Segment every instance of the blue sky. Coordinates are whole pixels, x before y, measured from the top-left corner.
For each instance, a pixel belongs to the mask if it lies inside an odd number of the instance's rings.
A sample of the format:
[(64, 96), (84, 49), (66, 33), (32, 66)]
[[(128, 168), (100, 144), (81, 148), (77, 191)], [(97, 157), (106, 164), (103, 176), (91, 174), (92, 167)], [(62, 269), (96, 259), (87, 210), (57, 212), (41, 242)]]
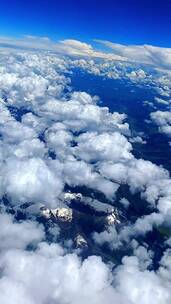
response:
[(29, 0), (17, 0), (13, 1), (7, 0), (0, 3), (0, 35), (8, 35), (12, 36), (29, 35), (47, 36), (56, 40), (70, 38), (87, 41), (95, 38), (100, 39), (110, 40), (114, 42), (128, 44), (150, 44), (160, 46), (171, 47), (171, 37), (170, 33), (171, 23), (171, 0), (160, 1), (146, 0), (141, 1), (133, 0), (110, 0), (100, 1), (64, 0), (60, 1), (56, 0)]

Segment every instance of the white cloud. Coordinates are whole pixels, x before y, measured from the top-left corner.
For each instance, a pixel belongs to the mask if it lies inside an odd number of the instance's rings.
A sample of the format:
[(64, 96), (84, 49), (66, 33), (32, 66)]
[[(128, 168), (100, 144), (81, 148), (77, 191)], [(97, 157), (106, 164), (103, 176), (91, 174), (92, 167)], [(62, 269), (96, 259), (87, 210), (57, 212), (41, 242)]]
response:
[(153, 65), (162, 69), (168, 69), (169, 71), (171, 64), (171, 49), (169, 48), (165, 48), (157, 47), (150, 45), (125, 45), (114, 43), (109, 41), (101, 40), (94, 40), (97, 42), (104, 45), (112, 50), (114, 54), (125, 58), (129, 61), (130, 60), (131, 61)]
[(50, 206), (55, 206), (58, 196), (62, 192), (63, 188), (63, 184), (59, 178), (51, 171), (43, 160), (39, 158), (33, 158), (24, 160), (20, 160), (16, 158), (10, 157), (3, 169), (3, 185), (5, 193), (11, 198), (13, 203), (35, 202), (43, 202)]
[[(101, 258), (94, 256), (89, 257), (82, 262), (76, 254), (68, 254), (57, 244), (53, 243), (50, 245), (41, 240), (45, 236), (41, 226), (37, 226), (34, 222), (26, 222), (14, 223), (11, 216), (5, 214), (1, 214), (0, 229), (0, 237), (1, 241), (0, 248), (0, 265), (1, 269), (0, 288), (0, 299), (2, 304), (11, 304), (15, 302), (25, 304), (34, 304), (38, 302), (42, 304), (59, 302), (62, 304), (67, 303), (84, 303), (99, 304), (104, 302), (109, 303), (113, 301), (120, 304), (128, 303), (133, 304), (141, 303), (142, 304), (154, 303), (161, 304), (169, 304), (171, 299), (170, 288), (170, 260), (171, 256), (169, 251), (166, 251), (161, 261), (161, 265), (156, 272), (147, 270), (147, 267), (151, 261), (151, 252), (142, 246), (138, 246), (137, 241), (131, 242), (134, 249), (134, 255), (129, 257), (124, 257), (120, 266), (115, 268), (114, 273), (111, 272), (111, 268), (102, 262)], [(26, 246), (34, 242), (35, 249), (26, 250)], [(10, 298), (9, 295), (9, 287), (10, 289)]]
[(8, 215), (4, 213), (0, 214), (0, 241), (1, 245), (0, 246), (0, 250), (6, 251), (14, 248), (19, 249), (24, 249), (30, 244), (36, 244), (44, 238), (44, 234), (43, 227), (39, 226), (38, 225), (37, 223), (29, 221), (23, 221), (22, 223), (14, 222), (12, 216), (8, 214)]
[(112, 180), (117, 183), (124, 184), (129, 184), (130, 189), (133, 193), (139, 191), (143, 192), (143, 197), (145, 197), (150, 203), (154, 204), (160, 195), (161, 189), (165, 185), (171, 184), (170, 183), (168, 171), (148, 161), (145, 161), (141, 159), (138, 160), (134, 158), (134, 159), (128, 161), (124, 163), (120, 162), (115, 163), (107, 162), (103, 162), (99, 165), (99, 169), (102, 175)]
[(149, 302), (153, 304), (169, 303), (171, 299), (171, 296), (168, 288), (169, 280), (165, 280), (158, 274), (153, 271), (147, 271), (149, 270), (141, 271), (139, 268), (138, 261), (136, 257), (125, 257), (123, 260), (123, 264), (118, 271), (117, 276), (117, 281), (118, 285), (117, 290), (121, 294), (127, 299), (127, 303), (133, 303), (148, 304)]
[(125, 161), (130, 159), (133, 158), (132, 154), (129, 152), (133, 149), (131, 145), (124, 136), (117, 132), (111, 133), (113, 134), (107, 133), (103, 133), (99, 134), (95, 133), (88, 133), (89, 132), (79, 136), (77, 139), (78, 145), (75, 149), (75, 150), (76, 155), (78, 155), (83, 159), (89, 162), (90, 161), (103, 161), (103, 160), (116, 162), (119, 161)]
[(169, 138), (171, 135), (171, 112), (167, 111), (155, 111), (157, 112), (152, 112), (150, 115), (153, 122), (156, 123), (159, 128), (159, 130), (160, 132), (166, 134)]
[(50, 51), (54, 53), (58, 53), (60, 55), (67, 55), (76, 57), (77, 56), (83, 57), (98, 58), (106, 59), (111, 60), (122, 60), (124, 59), (120, 56), (108, 53), (103, 52), (95, 49), (89, 44), (73, 39), (69, 39), (58, 41), (56, 42), (51, 40), (47, 37), (42, 37), (30, 36), (28, 35), (23, 37), (16, 39), (18, 38), (5, 37), (1, 36), (0, 39), (0, 44), (2, 51), (6, 50), (4, 51), (10, 50), (11, 47), (15, 49), (35, 51), (37, 50), (42, 51)]
[[(69, 80), (64, 74), (74, 64), (74, 60), (59, 57), (51, 53), (41, 52), (11, 52), (5, 53), (3, 49), (0, 60), (0, 167), (0, 187), (1, 197), (6, 196), (9, 200), (9, 208), (25, 202), (34, 203), (39, 208), (41, 204), (55, 208), (64, 196), (64, 186), (84, 186), (100, 192), (113, 202), (116, 193), (121, 183), (128, 185), (132, 193), (140, 192), (147, 204), (151, 203), (152, 211), (149, 215), (137, 218), (133, 224), (123, 224), (122, 230), (118, 232), (114, 225), (104, 231), (94, 234), (93, 238), (99, 246), (108, 242), (112, 249), (118, 248), (127, 242), (132, 246), (133, 256), (124, 258), (120, 267), (116, 267), (113, 274), (110, 265), (105, 264), (98, 256), (92, 256), (82, 261), (76, 253), (69, 253), (57, 243), (48, 244), (43, 228), (35, 222), (27, 221), (17, 222), (10, 216), (6, 214), (0, 214), (0, 265), (1, 270), (0, 287), (0, 303), (5, 304), (20, 303), (24, 304), (67, 303), (86, 303), (95, 304), (115, 302), (119, 304), (146, 304), (150, 303), (165, 304), (170, 304), (171, 297), (170, 288), (170, 253), (166, 251), (158, 271), (152, 271), (148, 270), (151, 260), (151, 254), (147, 248), (131, 241), (138, 236), (144, 235), (155, 227), (170, 221), (171, 199), (171, 182), (168, 171), (148, 161), (135, 158), (132, 153), (132, 146), (128, 139), (130, 135), (129, 125), (125, 122), (126, 114), (110, 113), (108, 108), (99, 106), (97, 97), (93, 97), (84, 92), (74, 92), (70, 93)], [(60, 43), (61, 51), (64, 47), (66, 52), (88, 56), (103, 57), (101, 53), (96, 54), (91, 46), (77, 41), (69, 40)], [(150, 78), (142, 69), (127, 75), (131, 81), (139, 80), (148, 82)], [(84, 59), (81, 64), (104, 70), (111, 66), (114, 72), (114, 76), (118, 76), (116, 66), (103, 62), (103, 67), (94, 65), (93, 61)], [(165, 78), (159, 78), (158, 83), (158, 88), (169, 93), (169, 84)], [(169, 124), (169, 115), (158, 113), (159, 127)], [(41, 47), (52, 42), (45, 38), (38, 42)], [(98, 200), (87, 199), (85, 203), (97, 206)], [(33, 215), (36, 208), (31, 206), (28, 214)], [(128, 53), (132, 56), (139, 51), (130, 49)], [(29, 45), (35, 41), (35, 37), (28, 37)], [(120, 66), (126, 76), (127, 72), (124, 64)], [(59, 234), (59, 227), (55, 226), (54, 235)], [(125, 198), (121, 203), (129, 205)], [(55, 157), (51, 157), (50, 151), (55, 153)], [(152, 49), (146, 48), (146, 52), (152, 52)], [(98, 207), (105, 208), (100, 202)], [(157, 206), (158, 210), (154, 211)]]
[[(101, 51), (97, 49), (90, 44), (78, 40), (72, 39), (67, 39), (59, 41), (53, 41), (46, 37), (39, 37), (28, 35), (19, 38), (15, 38), (2, 36), (0, 38), (1, 52), (3, 53), (9, 51), (10, 53), (11, 47), (15, 53), (17, 48), (21, 51), (28, 50), (32, 52), (41, 51), (50, 51), (57, 54), (61, 55), (67, 55), (76, 57), (95, 58), (99, 58), (111, 61), (111, 60), (125, 62), (136, 62), (141, 63), (148, 64), (152, 65), (161, 70), (165, 70), (169, 71), (171, 64), (171, 52), (170, 48), (166, 48), (158, 47), (150, 45), (124, 45), (115, 43), (108, 41), (97, 39), (94, 40), (95, 43), (101, 44), (109, 49), (111, 51)], [(143, 78), (146, 76), (143, 70), (140, 69), (139, 73), (133, 72), (129, 76), (134, 78), (137, 77)], [(93, 72), (97, 71), (97, 75), (99, 73), (96, 68)], [(116, 77), (117, 79), (117, 72)]]

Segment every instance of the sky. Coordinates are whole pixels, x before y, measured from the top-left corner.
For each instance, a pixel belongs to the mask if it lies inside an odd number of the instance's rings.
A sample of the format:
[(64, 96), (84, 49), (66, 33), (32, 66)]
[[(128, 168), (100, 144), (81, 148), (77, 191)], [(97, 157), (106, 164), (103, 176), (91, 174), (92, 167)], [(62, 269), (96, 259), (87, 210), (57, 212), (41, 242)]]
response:
[(94, 39), (104, 39), (123, 44), (148, 44), (165, 47), (171, 47), (170, 29), (171, 23), (171, 0), (160, 1), (146, 0), (141, 1), (133, 0), (109, 0), (101, 1), (65, 0), (61, 1), (55, 0), (33, 0), (27, 1), (17, 0), (0, 1), (0, 35), (18, 37), (25, 35), (47, 36), (53, 40), (66, 39), (76, 39), (88, 42)]

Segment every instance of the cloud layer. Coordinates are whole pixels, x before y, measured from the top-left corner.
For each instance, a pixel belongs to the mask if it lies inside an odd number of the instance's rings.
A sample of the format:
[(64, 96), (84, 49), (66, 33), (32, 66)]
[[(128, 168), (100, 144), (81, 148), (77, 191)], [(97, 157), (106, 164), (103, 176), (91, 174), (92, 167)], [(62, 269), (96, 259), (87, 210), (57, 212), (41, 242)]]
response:
[[(169, 239), (157, 270), (152, 270), (153, 253), (146, 242), (139, 243), (139, 239), (154, 229), (158, 229), (163, 225), (168, 228), (171, 216), (171, 179), (167, 170), (149, 161), (136, 158), (133, 153), (132, 136), (125, 113), (111, 113), (107, 107), (101, 107), (98, 98), (85, 92), (73, 91), (68, 76), (73, 67), (82, 67), (90, 73), (94, 73), (108, 77), (124, 77), (139, 85), (148, 82), (161, 92), (170, 92), (169, 79), (164, 76), (151, 77), (148, 72), (136, 67), (130, 72), (127, 64), (104, 61), (102, 53), (94, 51), (90, 45), (72, 40), (60, 42), (61, 53), (80, 55), (103, 58), (103, 60), (97, 63), (93, 60), (63, 57), (48, 52), (44, 45), (50, 44), (49, 40), (44, 38), (39, 41), (41, 49), (46, 49), (46, 51), (37, 52), (2, 50), (0, 61), (0, 192), (1, 203), (0, 224), (0, 266), (1, 270), (0, 287), (0, 300), (2, 304), (10, 303), (35, 304), (95, 303), (142, 304), (169, 304), (171, 300), (170, 286), (171, 280)], [(102, 231), (93, 232), (90, 237), (95, 246), (107, 245), (112, 253), (121, 248), (129, 248), (130, 252), (121, 259), (120, 265), (104, 262), (98, 255), (92, 255), (82, 260), (79, 253), (72, 245), (72, 240), (58, 240), (60, 228), (51, 222), (51, 227), (38, 223), (37, 218), (40, 213), (40, 206), (51, 208), (62, 206), (68, 207), (64, 199), (67, 190), (87, 188), (87, 198), (85, 203), (98, 210), (97, 204), (104, 206), (108, 201), (108, 208), (112, 210), (119, 188), (127, 185), (129, 193), (138, 195), (150, 212), (146, 213), (130, 222), (125, 221), (118, 227), (114, 225), (108, 226)], [(155, 112), (150, 117), (162, 128), (170, 123), (168, 113)], [(25, 220), (18, 220), (18, 211), (22, 212), (23, 204), (25, 208)], [(122, 196), (121, 203), (126, 209), (132, 203)], [(129, 49), (122, 51), (121, 57), (136, 53)], [(27, 37), (27, 41), (34, 41), (34, 37)], [(11, 297), (9, 300), (9, 289)]]

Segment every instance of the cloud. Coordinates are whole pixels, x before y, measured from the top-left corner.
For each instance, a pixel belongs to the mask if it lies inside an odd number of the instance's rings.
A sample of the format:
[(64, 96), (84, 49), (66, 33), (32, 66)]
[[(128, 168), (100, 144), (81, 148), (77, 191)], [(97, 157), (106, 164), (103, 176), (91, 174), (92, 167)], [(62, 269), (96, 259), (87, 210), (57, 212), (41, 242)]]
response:
[(18, 249), (24, 249), (30, 244), (36, 244), (44, 238), (44, 232), (43, 227), (39, 225), (35, 222), (28, 221), (24, 221), (19, 223), (14, 221), (13, 217), (10, 215), (5, 213), (1, 213), (0, 216), (0, 228), (1, 226), (0, 235), (0, 240), (1, 244), (0, 248), (1, 252), (7, 251), (15, 248)]
[[(165, 190), (161, 191), (161, 184), (166, 190), (165, 184), (170, 184), (168, 173), (164, 170), (147, 161), (137, 160), (132, 153), (132, 147), (127, 138), (130, 134), (129, 125), (125, 123), (126, 115), (117, 113), (110, 113), (108, 107), (99, 107), (97, 97), (92, 97), (84, 92), (74, 92), (65, 94), (63, 89), (67, 90), (70, 81), (64, 76), (64, 71), (69, 68), (70, 59), (59, 58), (51, 54), (14, 53), (10, 56), (2, 55), (1, 62), (2, 66), (0, 77), (2, 81), (1, 93), (1, 119), (0, 130), (2, 139), (1, 143), (2, 159), (2, 171), (4, 175), (4, 181), (1, 188), (1, 194), (6, 193), (14, 202), (30, 200), (35, 202), (42, 201), (48, 204), (56, 204), (60, 198), (65, 184), (72, 186), (86, 186), (102, 192), (110, 199), (114, 196), (120, 184), (128, 184), (132, 192), (140, 191), (145, 199), (154, 205), (156, 201)], [(54, 153), (56, 159), (49, 158), (49, 152)], [(19, 108), (26, 109), (26, 113), (20, 114)], [(78, 49), (86, 46), (76, 42)], [(3, 75), (7, 75), (7, 81), (3, 82)], [(15, 111), (10, 110), (9, 106), (15, 107)], [(35, 179), (36, 187), (30, 182)], [(69, 45), (73, 45), (73, 41), (69, 41)]]
[[(132, 244), (134, 251), (134, 255), (124, 257), (120, 266), (115, 268), (112, 274), (110, 266), (105, 264), (100, 257), (95, 256), (91, 256), (83, 261), (74, 253), (70, 254), (66, 252), (59, 244), (55, 243), (49, 244), (42, 240), (44, 233), (41, 226), (36, 225), (34, 222), (24, 222), (14, 223), (12, 217), (6, 214), (1, 214), (0, 229), (0, 238), (3, 242), (0, 246), (0, 265), (1, 269), (0, 288), (0, 299), (2, 304), (11, 304), (15, 302), (24, 304), (45, 303), (54, 303), (59, 302), (62, 304), (67, 303), (87, 303), (87, 301), (92, 304), (101, 303), (111, 303), (111, 301), (121, 304), (127, 303), (132, 304), (142, 303), (140, 304), (157, 303), (167, 304), (171, 301), (170, 286), (170, 254), (169, 250), (165, 251), (159, 268), (156, 272), (148, 270), (147, 267), (151, 262), (151, 252), (143, 246), (139, 246), (135, 240)], [(31, 250), (26, 249), (28, 245), (35, 243)], [(10, 299), (9, 296), (9, 287), (10, 289)]]
[[(17, 300), (17, 303), (32, 304), (39, 302), (40, 303), (53, 303), (57, 302), (64, 303), (68, 302), (71, 303), (87, 303), (88, 300), (91, 304), (104, 303), (104, 300), (110, 301), (115, 298), (115, 293), (110, 284), (110, 272), (104, 263), (97, 257), (90, 257), (82, 263), (80, 261), (76, 255), (71, 255), (61, 256), (57, 245), (50, 245), (42, 244), (38, 250), (34, 253), (16, 251), (14, 250), (6, 254), (1, 262), (5, 275), (1, 280), (0, 284), (1, 296), (1, 303), (13, 303)], [(7, 286), (11, 291), (10, 301), (7, 295)], [(96, 281), (95, 287), (91, 284)]]
[[(71, 72), (72, 66), (79, 64), (99, 69), (103, 72), (112, 69), (115, 75), (127, 75), (131, 81), (148, 81), (153, 79), (140, 69), (128, 73), (125, 63), (120, 65), (121, 74), (117, 74), (119, 69), (114, 63), (102, 62), (100, 66), (94, 65), (94, 61), (84, 58), (84, 62), (74, 58), (62, 57), (50, 52), (22, 51), (6, 52), (2, 51), (0, 61), (0, 184), (1, 203), (0, 226), (0, 300), (1, 304), (12, 303), (32, 304), (61, 303), (83, 303), (97, 304), (104, 303), (133, 304), (142, 303), (169, 304), (171, 299), (170, 288), (170, 251), (166, 249), (157, 272), (149, 269), (153, 258), (147, 244), (139, 244), (138, 240), (154, 228), (170, 222), (171, 211), (171, 179), (167, 170), (146, 160), (136, 158), (133, 153), (133, 148), (130, 142), (131, 135), (126, 114), (111, 113), (107, 107), (100, 106), (98, 98), (87, 93), (72, 91), (67, 71)], [(66, 189), (78, 186), (87, 188), (87, 196), (83, 203), (95, 206), (96, 210), (108, 208), (112, 211), (118, 189), (123, 185), (127, 185), (132, 193), (139, 193), (150, 210), (148, 214), (135, 218), (133, 222), (124, 222), (119, 226), (111, 226), (102, 231), (96, 231), (92, 237), (96, 244), (94, 248), (100, 253), (100, 245), (110, 244), (110, 249), (131, 248), (130, 256), (125, 256), (119, 266), (112, 263), (106, 264), (99, 256), (90, 256), (82, 261), (79, 250), (74, 250), (71, 239), (62, 240), (59, 226), (51, 222), (46, 222), (45, 229), (36, 220), (36, 211), (42, 204), (49, 208), (55, 208), (60, 204), (66, 205), (64, 198)], [(69, 40), (58, 44), (69, 53), (82, 54), (89, 57), (96, 56), (91, 46), (77, 41)], [(24, 202), (31, 206), (25, 212), (26, 221), (17, 220), (17, 211)], [(161, 76), (155, 83), (159, 89), (168, 92), (169, 82)], [(168, 115), (159, 113), (158, 118), (162, 126), (169, 123)], [(120, 199), (127, 208), (131, 207), (131, 200)], [(11, 211), (14, 216), (2, 212), (3, 208)], [(45, 38), (39, 44), (49, 44), (49, 40)], [(36, 37), (27, 37), (26, 40), (36, 41)], [(48, 235), (51, 229), (52, 240)], [(96, 195), (101, 197), (101, 201), (97, 199)], [(27, 219), (28, 214), (32, 221)], [(67, 240), (70, 246), (66, 246)]]
[(119, 269), (117, 275), (117, 283), (119, 283), (117, 289), (121, 295), (126, 298), (128, 303), (138, 303), (142, 304), (153, 303), (169, 303), (170, 299), (170, 294), (167, 285), (170, 282), (166, 280), (165, 283), (159, 273), (155, 273), (154, 271), (147, 271), (149, 270), (142, 271), (139, 269), (139, 265), (138, 261), (136, 257), (125, 257), (123, 260), (123, 265)]
[[(160, 70), (164, 70), (169, 73), (170, 68), (171, 64), (171, 52), (170, 48), (165, 48), (149, 45), (125, 45), (119, 44), (104, 40), (94, 39), (94, 43), (105, 46), (107, 49), (106, 51), (102, 51), (94, 47), (90, 44), (74, 39), (67, 39), (54, 42), (47, 37), (39, 37), (30, 35), (26, 35), (20, 38), (16, 38), (1, 36), (0, 39), (1, 52), (6, 52), (8, 49), (9, 53), (11, 49), (16, 53), (17, 48), (21, 51), (28, 50), (35, 52), (36, 50), (41, 51), (46, 51), (56, 53), (61, 56), (66, 55), (72, 56), (76, 58), (82, 57), (95, 59), (98, 58), (107, 61), (107, 60), (112, 61), (131, 62), (143, 64), (147, 64), (155, 67)], [(141, 71), (138, 77), (145, 77), (144, 72)], [(95, 71), (99, 74), (98, 70), (94, 69), (94, 73)], [(134, 73), (132, 73), (131, 77), (134, 77)], [(115, 75), (117, 78), (117, 73)]]
[(153, 205), (160, 195), (162, 190), (165, 185), (167, 186), (170, 181), (168, 171), (148, 161), (145, 161), (141, 159), (133, 159), (126, 162), (117, 162), (112, 164), (111, 162), (101, 162), (99, 165), (99, 169), (102, 175), (103, 176), (110, 179), (117, 183), (124, 184), (128, 184), (132, 193), (139, 191), (141, 191), (142, 195), (146, 200)]
[(112, 60), (123, 60), (122, 56), (118, 56), (113, 54), (103, 52), (95, 49), (89, 44), (73, 39), (67, 39), (55, 42), (51, 40), (47, 37), (40, 37), (27, 35), (25, 36), (20, 38), (0, 37), (0, 42), (1, 50), (3, 51), (8, 49), (9, 51), (12, 47), (15, 51), (18, 47), (19, 50), (42, 51), (49, 51), (54, 53), (58, 53), (60, 55), (67, 55), (76, 57), (77, 56), (83, 57), (98, 58)]
[(101, 133), (100, 135), (95, 133), (89, 133), (91, 132), (80, 135), (77, 140), (78, 144), (75, 150), (76, 155), (78, 155), (83, 159), (89, 162), (92, 161), (104, 161), (102, 160), (110, 161), (114, 161), (114, 162), (131, 159), (133, 157), (131, 153), (129, 152), (133, 149), (131, 145), (124, 136), (117, 132), (113, 132), (112, 134), (106, 133)]
[(63, 188), (63, 184), (59, 178), (55, 175), (53, 171), (49, 169), (45, 162), (42, 159), (33, 157), (29, 159), (23, 160), (18, 160), (20, 159), (10, 157), (6, 165), (3, 169), (4, 176), (3, 186), (10, 199), (11, 198), (14, 203), (20, 202), (22, 203), (31, 201), (32, 202), (43, 202), (50, 206), (54, 206), (60, 193), (62, 192)]
[(159, 128), (159, 132), (163, 133), (167, 135), (169, 138), (171, 135), (171, 112), (167, 111), (155, 111), (157, 112), (152, 112), (150, 115), (152, 120)]
[[(128, 184), (132, 192), (141, 191), (144, 197), (153, 204), (160, 196), (160, 184), (169, 179), (168, 174), (162, 169), (149, 162), (135, 159), (132, 154), (132, 147), (126, 136), (130, 135), (129, 125), (124, 122), (126, 115), (117, 113), (110, 113), (109, 109), (98, 105), (98, 99), (84, 92), (74, 92), (66, 95), (62, 92), (69, 86), (69, 81), (63, 74), (68, 67), (68, 59), (61, 59), (51, 54), (25, 53), (19, 54), (13, 53), (11, 57), (4, 55), (0, 76), (2, 80), (2, 87), (0, 92), (2, 100), (1, 105), (1, 122), (0, 129), (2, 138), (1, 149), (6, 164), (4, 166), (2, 158), (2, 170), (4, 177), (4, 181), (1, 188), (2, 196), (5, 191), (14, 202), (30, 200), (36, 202), (41, 201), (51, 204), (57, 203), (65, 183), (71, 186), (85, 185), (103, 193), (110, 199), (114, 196), (120, 184)], [(56, 160), (49, 159), (49, 152), (55, 153)], [(26, 109), (28, 113), (18, 114), (20, 108)], [(15, 111), (10, 113), (9, 106), (15, 105)], [(36, 187), (30, 182), (31, 178), (37, 182)], [(4, 72), (7, 77), (8, 82), (3, 82)], [(76, 43), (79, 49), (83, 46)], [(28, 166), (32, 167), (31, 174)], [(48, 192), (52, 193), (48, 199)], [(17, 179), (22, 180), (19, 184)], [(70, 45), (74, 41), (69, 41)]]
[[(57, 244), (53, 243), (50, 245), (43, 241), (44, 233), (42, 227), (34, 222), (28, 221), (18, 223), (14, 222), (12, 216), (5, 214), (0, 214), (0, 238), (1, 242), (0, 249), (0, 265), (1, 269), (0, 288), (0, 300), (2, 304), (11, 303), (33, 304), (36, 303), (54, 303), (58, 302), (63, 303), (69, 302), (70, 303), (87, 303), (88, 300), (91, 303), (103, 303), (106, 298), (108, 301), (115, 297), (115, 292), (111, 284), (111, 277), (109, 268), (102, 262), (101, 258), (95, 256), (91, 256), (82, 263), (80, 259), (76, 254), (66, 254), (62, 248)], [(31, 250), (27, 250), (27, 245), (34, 245)], [(94, 287), (92, 282), (96, 282)], [(10, 289), (10, 299), (9, 296), (9, 287)]]
[(115, 43), (108, 41), (102, 40), (98, 40), (96, 39), (95, 41), (103, 45), (112, 50), (114, 54), (122, 57), (129, 61), (133, 61), (135, 62), (153, 65), (159, 68), (169, 70), (171, 65), (171, 49), (169, 48), (163, 48), (150, 45), (124, 45)]

